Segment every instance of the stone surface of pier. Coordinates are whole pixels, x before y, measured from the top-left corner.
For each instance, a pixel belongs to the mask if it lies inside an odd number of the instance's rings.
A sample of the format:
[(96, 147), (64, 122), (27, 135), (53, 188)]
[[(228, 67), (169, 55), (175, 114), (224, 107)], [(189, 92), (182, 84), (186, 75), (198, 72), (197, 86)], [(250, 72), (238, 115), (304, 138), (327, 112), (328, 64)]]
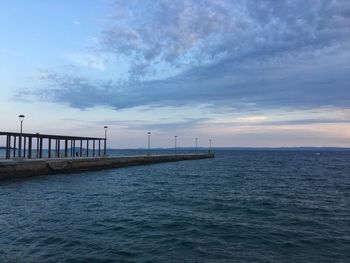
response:
[(0, 161), (0, 180), (33, 176), (40, 175), (45, 175), (61, 173), (72, 173), (82, 171), (116, 168), (128, 166), (149, 164), (167, 162), (202, 159), (209, 158), (214, 158), (214, 153), (194, 153), (196, 154), (158, 155), (127, 156), (95, 157), (82, 157), (72, 158), (40, 159), (13, 159)]

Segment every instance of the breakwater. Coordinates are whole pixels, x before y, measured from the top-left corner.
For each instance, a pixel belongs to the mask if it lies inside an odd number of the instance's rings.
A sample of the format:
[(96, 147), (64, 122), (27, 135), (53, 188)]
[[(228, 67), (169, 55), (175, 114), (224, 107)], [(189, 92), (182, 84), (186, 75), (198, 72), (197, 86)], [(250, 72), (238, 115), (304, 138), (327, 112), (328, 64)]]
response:
[(19, 178), (40, 175), (45, 175), (61, 173), (72, 173), (82, 171), (116, 168), (128, 166), (151, 164), (158, 163), (191, 160), (210, 158), (214, 158), (214, 153), (197, 153), (195, 154), (162, 155), (139, 156), (107, 157), (89, 157), (67, 158), (45, 159), (13, 159), (0, 161), (0, 180), (15, 178)]

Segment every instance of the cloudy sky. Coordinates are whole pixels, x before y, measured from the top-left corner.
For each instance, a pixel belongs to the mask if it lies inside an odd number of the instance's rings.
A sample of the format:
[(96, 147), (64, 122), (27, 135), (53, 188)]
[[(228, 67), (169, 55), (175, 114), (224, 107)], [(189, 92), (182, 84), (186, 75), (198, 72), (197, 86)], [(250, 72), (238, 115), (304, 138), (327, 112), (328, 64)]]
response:
[(15, 131), (19, 129), (18, 114), (25, 114), (24, 128), (25, 132), (34, 132), (72, 135), (103, 136), (103, 125), (109, 125), (110, 146), (115, 148), (142, 147), (146, 145), (146, 131), (152, 131), (153, 146), (172, 147), (174, 135), (178, 136), (180, 146), (193, 146), (195, 137), (199, 137), (199, 146), (207, 146), (211, 137), (215, 146), (269, 146), (350, 146), (350, 0), (234, 0), (75, 0), (46, 0), (1, 0), (0, 12), (0, 131)]

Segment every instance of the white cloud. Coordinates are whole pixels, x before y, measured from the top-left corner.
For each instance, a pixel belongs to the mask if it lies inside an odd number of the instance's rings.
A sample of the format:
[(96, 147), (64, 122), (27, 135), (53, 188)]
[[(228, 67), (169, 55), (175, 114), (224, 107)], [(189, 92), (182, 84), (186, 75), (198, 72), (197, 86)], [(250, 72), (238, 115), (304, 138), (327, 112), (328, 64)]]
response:
[(65, 58), (69, 60), (69, 62), (80, 66), (87, 67), (103, 71), (104, 69), (105, 71), (105, 61), (101, 56), (89, 53), (73, 53), (65, 55)]
[(260, 122), (265, 120), (268, 118), (265, 116), (243, 116), (245, 117), (241, 117), (237, 118), (238, 121), (249, 122)]

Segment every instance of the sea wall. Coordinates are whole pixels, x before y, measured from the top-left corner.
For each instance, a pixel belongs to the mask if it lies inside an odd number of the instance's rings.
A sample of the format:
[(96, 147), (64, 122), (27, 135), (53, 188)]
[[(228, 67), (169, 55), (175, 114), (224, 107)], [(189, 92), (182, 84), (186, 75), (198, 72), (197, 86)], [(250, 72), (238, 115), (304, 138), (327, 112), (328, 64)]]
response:
[(210, 153), (204, 153), (202, 154), (189, 154), (167, 155), (136, 156), (114, 157), (99, 157), (71, 158), (49, 159), (13, 159), (0, 161), (0, 180), (33, 176), (40, 175), (45, 175), (61, 173), (70, 173), (82, 171), (96, 170), (114, 168), (137, 165), (141, 165), (165, 162), (202, 159), (209, 158), (214, 158), (214, 154)]

